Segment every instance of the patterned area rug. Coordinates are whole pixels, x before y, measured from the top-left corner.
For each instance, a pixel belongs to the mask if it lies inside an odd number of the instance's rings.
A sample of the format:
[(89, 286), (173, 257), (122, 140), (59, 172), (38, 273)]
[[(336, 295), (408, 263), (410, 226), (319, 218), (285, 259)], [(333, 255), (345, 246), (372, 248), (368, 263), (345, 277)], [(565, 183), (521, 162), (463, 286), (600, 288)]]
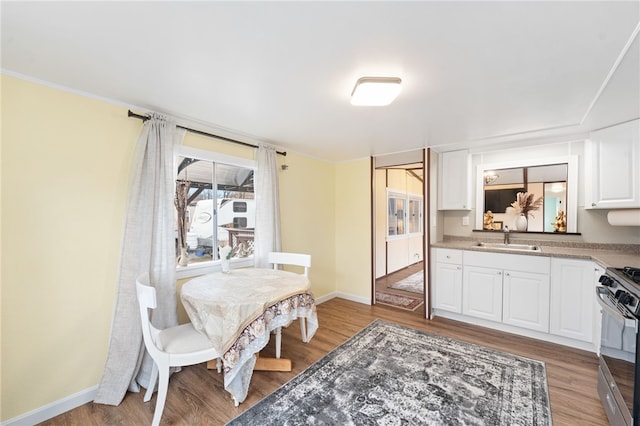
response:
[(471, 425), (551, 425), (551, 418), (545, 368), (542, 362), (532, 360), (416, 330), (380, 320), (376, 320), (280, 388), (228, 423), (228, 425)]
[(399, 295), (380, 291), (376, 291), (376, 303), (378, 303), (395, 307), (407, 310), (414, 311), (424, 303), (423, 297), (416, 297), (404, 295)]
[(390, 285), (389, 288), (397, 289), (417, 293), (424, 294), (424, 290), (423, 271), (419, 271), (406, 278), (399, 281)]

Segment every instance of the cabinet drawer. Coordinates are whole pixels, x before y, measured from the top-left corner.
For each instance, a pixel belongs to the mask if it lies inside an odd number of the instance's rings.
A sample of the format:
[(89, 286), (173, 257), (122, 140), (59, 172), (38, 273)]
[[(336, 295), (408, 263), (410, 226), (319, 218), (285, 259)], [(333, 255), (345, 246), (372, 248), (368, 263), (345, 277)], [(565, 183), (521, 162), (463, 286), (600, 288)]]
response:
[(442, 263), (457, 264), (462, 264), (462, 250), (449, 249), (437, 248), (436, 251), (436, 262)]
[(526, 255), (499, 253), (492, 252), (464, 251), (464, 266), (475, 266), (493, 268), (516, 271), (529, 272), (544, 274), (550, 274), (550, 257)]

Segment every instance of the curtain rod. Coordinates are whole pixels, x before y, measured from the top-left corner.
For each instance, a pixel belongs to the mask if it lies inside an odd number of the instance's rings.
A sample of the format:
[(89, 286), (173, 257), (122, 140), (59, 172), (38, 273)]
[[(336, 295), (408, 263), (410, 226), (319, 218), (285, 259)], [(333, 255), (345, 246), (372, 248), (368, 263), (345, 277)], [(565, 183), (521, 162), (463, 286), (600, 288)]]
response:
[[(185, 127), (184, 126), (176, 125), (177, 128), (183, 129), (189, 132), (205, 136), (214, 138), (241, 145), (254, 148), (259, 148), (256, 145), (244, 142), (221, 136), (216, 135), (202, 131)], [(128, 109), (128, 117), (133, 117), (145, 121), (149, 119), (149, 117), (135, 113)], [(288, 154), (286, 152), (276, 151), (277, 154), (285, 156)]]

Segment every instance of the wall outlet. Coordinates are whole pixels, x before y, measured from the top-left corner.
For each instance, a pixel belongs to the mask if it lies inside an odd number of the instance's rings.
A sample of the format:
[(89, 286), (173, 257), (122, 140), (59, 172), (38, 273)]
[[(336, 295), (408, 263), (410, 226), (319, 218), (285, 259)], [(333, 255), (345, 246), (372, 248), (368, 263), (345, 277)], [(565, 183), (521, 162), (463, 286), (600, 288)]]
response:
[(469, 226), (469, 217), (467, 216), (463, 216), (462, 219), (462, 225), (465, 226)]

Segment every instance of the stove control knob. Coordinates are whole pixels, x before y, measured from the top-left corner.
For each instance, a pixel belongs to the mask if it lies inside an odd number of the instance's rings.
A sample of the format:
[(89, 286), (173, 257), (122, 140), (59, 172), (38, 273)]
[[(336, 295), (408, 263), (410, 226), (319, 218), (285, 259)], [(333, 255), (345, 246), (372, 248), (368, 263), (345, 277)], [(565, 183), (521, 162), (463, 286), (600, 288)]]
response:
[(600, 275), (599, 281), (602, 285), (610, 287), (614, 282), (614, 280), (610, 277), (606, 275), (602, 275), (601, 277)]
[(629, 293), (623, 292), (625, 293), (620, 294), (620, 296), (618, 299), (620, 303), (627, 305), (627, 304), (631, 304), (633, 300), (633, 298)]

